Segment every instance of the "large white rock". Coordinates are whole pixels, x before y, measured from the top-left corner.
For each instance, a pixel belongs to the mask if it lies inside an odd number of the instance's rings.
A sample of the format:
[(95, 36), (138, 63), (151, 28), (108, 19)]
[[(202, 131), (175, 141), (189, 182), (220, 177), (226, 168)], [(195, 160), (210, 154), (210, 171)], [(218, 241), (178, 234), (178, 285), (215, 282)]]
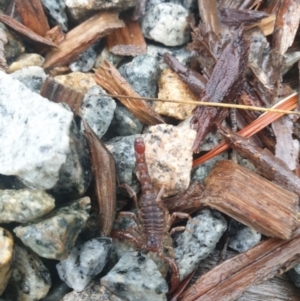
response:
[(65, 161), (69, 148), (69, 130), (73, 114), (62, 107), (62, 106), (52, 102), (31, 91), (18, 81), (13, 79), (8, 75), (0, 71), (0, 126), (1, 130), (0, 137), (0, 173), (6, 175), (16, 175), (28, 186), (43, 190), (52, 188), (58, 180), (60, 168)]

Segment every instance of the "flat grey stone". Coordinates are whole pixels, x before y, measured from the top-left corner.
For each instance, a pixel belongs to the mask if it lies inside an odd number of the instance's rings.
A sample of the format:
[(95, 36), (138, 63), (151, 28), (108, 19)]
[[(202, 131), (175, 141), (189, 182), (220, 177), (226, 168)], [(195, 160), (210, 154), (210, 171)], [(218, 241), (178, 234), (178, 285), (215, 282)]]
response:
[(73, 288), (76, 292), (80, 292), (84, 290), (93, 277), (100, 273), (104, 267), (107, 261), (108, 254), (110, 250), (111, 244), (111, 238), (94, 238), (84, 243), (80, 243), (75, 246), (72, 250), (68, 258), (62, 261), (56, 265), (59, 276), (61, 280), (65, 281), (67, 285)]
[(157, 269), (156, 264), (146, 256), (138, 252), (128, 253), (123, 255), (119, 261), (107, 275), (101, 279), (100, 283), (115, 295), (129, 301), (158, 301), (167, 300), (166, 295), (168, 289), (168, 285)]
[(66, 259), (74, 245), (76, 240), (84, 225), (89, 215), (88, 213), (90, 209), (90, 201), (89, 197), (84, 197), (54, 211), (49, 215), (39, 221), (26, 226), (19, 226), (14, 229), (15, 234), (20, 238), (25, 245), (29, 247), (40, 256), (45, 258), (61, 260)]
[(55, 206), (55, 199), (43, 191), (27, 189), (23, 189), (21, 190), (0, 190), (0, 223), (8, 223), (12, 222), (27, 223), (32, 221), (45, 215), (51, 211)]
[(42, 190), (52, 188), (58, 180), (60, 168), (65, 161), (69, 148), (69, 130), (73, 114), (62, 107), (62, 106), (52, 102), (31, 91), (22, 84), (18, 80), (12, 79), (10, 75), (0, 72), (0, 113), (1, 117), (0, 122), (1, 129), (0, 142), (2, 146), (0, 150), (0, 173), (6, 175), (14, 175), (19, 177), (27, 186)]

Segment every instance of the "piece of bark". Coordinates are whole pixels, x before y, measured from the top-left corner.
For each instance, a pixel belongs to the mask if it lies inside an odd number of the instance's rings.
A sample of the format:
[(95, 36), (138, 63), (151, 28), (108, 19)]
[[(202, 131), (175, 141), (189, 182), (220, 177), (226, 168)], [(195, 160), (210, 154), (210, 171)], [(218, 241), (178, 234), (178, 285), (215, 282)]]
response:
[(104, 61), (104, 64), (99, 67), (96, 71), (95, 76), (95, 80), (100, 86), (113, 95), (121, 95), (125, 97), (120, 97), (116, 96), (123, 105), (125, 106), (142, 122), (149, 125), (154, 125), (164, 123), (163, 119), (156, 113), (150, 105), (148, 105), (146, 101), (142, 99), (133, 99), (129, 97), (140, 97), (134, 90), (126, 81), (121, 75), (117, 69), (110, 63), (108, 61)]
[(110, 152), (106, 147), (99, 139), (93, 131), (86, 122), (82, 119), (84, 125), (85, 131), (85, 136), (88, 142), (90, 150), (92, 164), (93, 178), (98, 207), (98, 212), (100, 228), (100, 235), (106, 237), (110, 235), (115, 218), (116, 208), (116, 168), (114, 158)]
[(72, 71), (69, 66), (62, 66), (60, 67), (55, 67), (49, 70), (49, 75), (54, 78), (55, 77), (59, 75), (63, 75), (71, 73)]
[(17, 32), (26, 38), (27, 38), (31, 41), (35, 42), (39, 44), (53, 47), (57, 48), (57, 45), (51, 41), (37, 34), (14, 19), (10, 17), (3, 14), (0, 14), (0, 22), (2, 22), (6, 25), (10, 27)]
[(106, 37), (106, 45), (109, 51), (116, 55), (125, 56), (135, 56), (139, 55), (146, 54), (147, 50), (147, 46), (139, 24), (139, 22), (131, 20), (129, 16), (122, 18), (125, 24), (125, 26), (121, 28), (115, 30)]
[(249, 141), (238, 134), (233, 132), (226, 128), (218, 125), (219, 132), (226, 141), (244, 157), (250, 160), (256, 168), (264, 177), (293, 192), (300, 196), (300, 180), (288, 167), (282, 160), (276, 157), (267, 149), (261, 149), (254, 145)]
[(283, 273), (292, 268), (300, 262), (300, 256), (299, 252), (300, 244), (300, 228), (298, 227), (293, 234), (293, 238), (289, 240), (283, 240), (275, 238), (269, 239), (261, 243), (248, 251), (230, 259), (217, 266), (201, 277), (189, 288), (180, 296), (179, 301), (213, 301), (217, 300), (228, 301), (235, 300), (243, 294), (251, 285), (255, 285), (275, 276)]
[(0, 70), (5, 71), (7, 67), (7, 64), (5, 56), (5, 51), (4, 46), (8, 41), (5, 31), (1, 28), (0, 29)]
[(219, 12), (217, 8), (216, 0), (207, 1), (199, 0), (198, 1), (199, 12), (201, 17), (202, 22), (206, 24), (208, 27), (208, 31), (213, 32), (218, 36), (221, 32), (221, 23), (219, 17)]
[(299, 198), (296, 194), (285, 189), (267, 180), (243, 167), (228, 160), (217, 162), (213, 169), (205, 180), (205, 190), (203, 202), (207, 205), (223, 212), (242, 223), (250, 227), (267, 236), (285, 239), (289, 239), (297, 221), (298, 202)]
[(99, 39), (107, 35), (112, 31), (116, 29), (124, 26), (123, 21), (118, 18), (118, 14), (114, 12), (100, 12), (79, 25), (70, 31), (66, 35), (66, 39), (60, 44), (58, 49), (54, 51), (50, 51), (46, 56), (46, 60), (43, 67), (46, 69), (57, 66), (61, 66), (69, 63), (77, 59), (77, 57)]
[(66, 86), (63, 85), (56, 81), (52, 78), (48, 76), (43, 84), (42, 89), (41, 87), (40, 95), (54, 102), (58, 103), (62, 102), (68, 104), (75, 115), (77, 115), (82, 103), (84, 96), (83, 94)]
[(45, 37), (53, 42), (58, 45), (65, 40), (65, 33), (64, 33), (59, 25), (57, 25), (46, 32)]
[(17, 10), (20, 16), (21, 21), (24, 26), (30, 29), (37, 34), (43, 37), (45, 36), (47, 31), (50, 29), (47, 18), (44, 12), (41, 1), (39, 0), (23, 1), (25, 0), (14, 0), (16, 7)]
[(274, 31), (275, 24), (276, 18), (276, 16), (274, 15), (270, 15), (272, 16), (267, 17), (256, 23), (246, 26), (245, 29), (248, 30), (253, 28), (257, 26), (259, 27), (262, 32), (265, 36), (271, 35)]

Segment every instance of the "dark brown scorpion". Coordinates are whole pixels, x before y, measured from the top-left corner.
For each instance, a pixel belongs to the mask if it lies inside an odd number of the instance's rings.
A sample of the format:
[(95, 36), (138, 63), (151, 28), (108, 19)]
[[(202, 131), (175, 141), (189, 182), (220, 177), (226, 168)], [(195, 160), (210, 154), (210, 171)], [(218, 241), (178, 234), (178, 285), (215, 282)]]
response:
[[(127, 185), (124, 186), (134, 201), (137, 209), (137, 216), (131, 212), (120, 212), (119, 216), (129, 216), (134, 219), (137, 224), (138, 235), (132, 234), (132, 228), (125, 230), (112, 230), (111, 237), (127, 239), (134, 243), (136, 247), (148, 252), (149, 251), (156, 253), (160, 258), (168, 264), (172, 272), (171, 281), (171, 288), (169, 293), (173, 292), (177, 287), (180, 281), (179, 272), (178, 267), (174, 259), (174, 254), (170, 237), (175, 231), (184, 230), (186, 227), (178, 227), (174, 228), (169, 232), (170, 227), (176, 218), (191, 218), (188, 214), (177, 212), (175, 212), (170, 215), (168, 210), (160, 199), (163, 194), (164, 188), (162, 187), (157, 195), (154, 191), (145, 158), (145, 146), (143, 138), (139, 137), (135, 139), (134, 145), (137, 169), (142, 192), (138, 203), (136, 195), (132, 189)], [(168, 250), (170, 255), (167, 255), (163, 250)]]

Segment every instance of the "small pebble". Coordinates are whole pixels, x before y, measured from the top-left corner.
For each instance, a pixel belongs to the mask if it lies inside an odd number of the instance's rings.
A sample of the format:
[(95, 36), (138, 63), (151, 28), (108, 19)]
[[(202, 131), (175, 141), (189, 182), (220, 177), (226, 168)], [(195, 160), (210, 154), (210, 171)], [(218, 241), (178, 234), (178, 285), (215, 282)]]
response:
[(101, 285), (105, 286), (109, 291), (119, 297), (129, 301), (160, 301), (167, 300), (166, 295), (168, 289), (168, 285), (157, 269), (156, 264), (146, 256), (138, 252), (124, 254), (119, 261), (107, 275), (101, 279)]
[(41, 55), (34, 53), (25, 53), (23, 54), (22, 54), (10, 65), (6, 71), (7, 73), (11, 73), (26, 67), (33, 66), (43, 67), (42, 66), (45, 60)]
[(38, 218), (43, 216), (50, 212), (55, 206), (55, 201), (53, 197), (43, 191), (27, 189), (23, 189), (21, 190), (0, 190), (0, 223), (8, 223), (12, 222), (27, 223), (33, 221)]
[(20, 246), (16, 245), (14, 249), (14, 262), (12, 271), (12, 275), (10, 279), (6, 289), (4, 295), (7, 300), (22, 301), (28, 301), (39, 300), (46, 296), (51, 286), (51, 277), (49, 272), (37, 255), (27, 249)]
[(69, 287), (73, 288), (76, 292), (80, 292), (84, 290), (93, 277), (100, 273), (104, 267), (107, 261), (108, 254), (110, 250), (111, 244), (111, 238), (95, 238), (84, 243), (80, 243), (73, 248), (68, 258), (62, 261), (56, 265), (59, 276)]
[(14, 229), (15, 234), (21, 239), (24, 244), (30, 248), (41, 257), (52, 259), (63, 260), (67, 258), (70, 252), (73, 247), (78, 236), (84, 226), (89, 215), (88, 213), (90, 209), (90, 201), (89, 197), (84, 197), (84, 198), (74, 201), (66, 206), (54, 211), (44, 219), (38, 221), (27, 226), (19, 226)]
[(108, 47), (104, 47), (100, 54), (99, 53), (96, 59), (94, 67), (97, 69), (99, 66), (103, 64), (105, 60), (109, 61), (112, 65), (113, 64), (116, 68), (122, 60), (123, 58), (123, 56), (116, 55), (111, 52), (106, 48)]
[(3, 291), (4, 291), (11, 276), (12, 271), (11, 268), (13, 262), (14, 254), (14, 249), (13, 251), (14, 243), (13, 238), (10, 232), (4, 228), (0, 228), (0, 295), (2, 295)]
[(96, 43), (83, 52), (83, 53), (77, 58), (78, 59), (69, 65), (70, 69), (74, 72), (86, 72), (90, 71), (95, 63), (97, 55), (96, 50), (98, 43)]
[(171, 3), (162, 3), (155, 6), (151, 6), (144, 16), (141, 25), (144, 36), (149, 39), (159, 42), (167, 46), (177, 46), (185, 44), (189, 41), (190, 30), (187, 18), (188, 16), (188, 11), (182, 6), (177, 4)]

